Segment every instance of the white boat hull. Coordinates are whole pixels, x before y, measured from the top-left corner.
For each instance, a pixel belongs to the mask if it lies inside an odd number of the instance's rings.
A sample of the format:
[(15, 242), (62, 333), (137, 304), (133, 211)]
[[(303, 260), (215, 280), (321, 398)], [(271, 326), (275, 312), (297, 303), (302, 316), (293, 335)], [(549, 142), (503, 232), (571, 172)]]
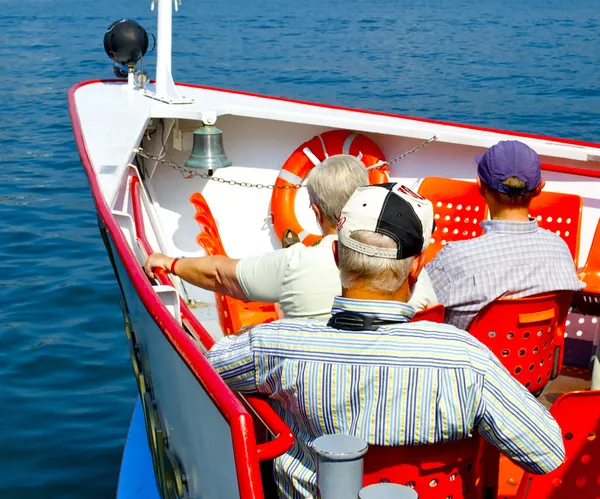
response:
[[(204, 120), (216, 120), (225, 137), (224, 143), (234, 166), (216, 171), (216, 176), (226, 180), (267, 184), (274, 184), (282, 164), (296, 147), (318, 133), (337, 128), (350, 129), (364, 134), (377, 143), (389, 160), (435, 135), (437, 141), (391, 166), (391, 177), (410, 186), (429, 175), (473, 180), (475, 173), (474, 156), (501, 139), (521, 139), (541, 153), (548, 190), (577, 194), (584, 198), (579, 260), (584, 263), (600, 213), (600, 145), (540, 137), (290, 101), (214, 89), (177, 85), (179, 95), (194, 99), (194, 104), (170, 106), (148, 98), (123, 84), (112, 82), (88, 82), (70, 89), (69, 103), (77, 144), (93, 193), (104, 238), (120, 284), (138, 353), (134, 356), (149, 391), (145, 410), (155, 415), (155, 430), (165, 435), (168, 448), (155, 450), (165, 459), (175, 462), (185, 476), (185, 497), (244, 498), (263, 497), (254, 425), (244, 405), (229, 391), (204, 358), (197, 332), (184, 329), (176, 291), (193, 307), (189, 309), (215, 339), (220, 336), (212, 294), (177, 282), (170, 288), (153, 288), (141, 268), (146, 251), (138, 239), (141, 224), (153, 250), (180, 256), (205, 254), (195, 241), (199, 231), (189, 197), (201, 191), (211, 207), (228, 255), (241, 258), (279, 247), (269, 220), (271, 190), (247, 188), (199, 178), (187, 179), (169, 165), (136, 159), (135, 151), (140, 145), (150, 154), (163, 156), (167, 162), (182, 164), (189, 154), (191, 132)], [(599, 326), (595, 320), (573, 314), (567, 332), (571, 339), (586, 343), (589, 354)], [(296, 199), (296, 212), (303, 227), (316, 233), (316, 225), (309, 210), (306, 194), (301, 191)], [(130, 179), (140, 177), (142, 212), (136, 219)], [(161, 126), (145, 136), (147, 126), (160, 120)], [(174, 130), (182, 131), (180, 150)]]

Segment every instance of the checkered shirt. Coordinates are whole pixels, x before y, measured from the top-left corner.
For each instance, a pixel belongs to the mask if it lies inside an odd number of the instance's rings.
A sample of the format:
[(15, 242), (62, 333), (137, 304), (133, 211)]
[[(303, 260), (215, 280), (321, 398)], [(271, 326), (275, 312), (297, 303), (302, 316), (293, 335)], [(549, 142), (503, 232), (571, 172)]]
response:
[(439, 302), (446, 306), (446, 322), (467, 330), (479, 311), (497, 298), (504, 297), (518, 298), (543, 293), (562, 290), (580, 290), (585, 286), (579, 281), (568, 246), (559, 236), (549, 231), (539, 228), (536, 221), (522, 222), (488, 220), (480, 222), (485, 234), (479, 238), (448, 243), (426, 267)]

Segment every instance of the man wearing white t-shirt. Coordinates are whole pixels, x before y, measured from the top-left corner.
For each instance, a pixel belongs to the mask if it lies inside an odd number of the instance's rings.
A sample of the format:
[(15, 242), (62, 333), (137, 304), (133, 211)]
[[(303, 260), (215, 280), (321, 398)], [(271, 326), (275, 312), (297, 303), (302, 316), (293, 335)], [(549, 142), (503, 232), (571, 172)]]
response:
[[(306, 184), (311, 205), (324, 237), (316, 246), (307, 247), (300, 243), (259, 256), (237, 260), (222, 256), (211, 256), (178, 260), (158, 253), (152, 254), (145, 263), (145, 272), (153, 278), (153, 268), (161, 268), (198, 287), (246, 301), (257, 301), (279, 304), (284, 317), (311, 317), (326, 320), (330, 315), (333, 298), (341, 293), (341, 287), (338, 270), (334, 260), (332, 245), (337, 238), (336, 225), (341, 210), (357, 188), (368, 184), (368, 173), (361, 161), (350, 155), (337, 155), (329, 158), (313, 168), (308, 176)], [(417, 311), (437, 302), (430, 280), (426, 273), (422, 271), (409, 302)]]

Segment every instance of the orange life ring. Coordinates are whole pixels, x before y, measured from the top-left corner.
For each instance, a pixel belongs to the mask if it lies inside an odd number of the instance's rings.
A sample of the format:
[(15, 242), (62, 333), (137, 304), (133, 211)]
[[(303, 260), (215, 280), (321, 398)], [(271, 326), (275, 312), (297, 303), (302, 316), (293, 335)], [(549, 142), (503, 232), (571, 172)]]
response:
[[(275, 184), (271, 200), (271, 212), (275, 232), (280, 240), (285, 230), (290, 229), (297, 233), (300, 239), (305, 245), (309, 246), (320, 240), (322, 236), (310, 233), (302, 228), (295, 214), (295, 200), (297, 189), (293, 188), (279, 188), (287, 185), (292, 186), (301, 183), (311, 169), (329, 156), (340, 154), (349, 154), (359, 157), (366, 167), (372, 166), (380, 161), (385, 161), (385, 157), (378, 146), (366, 136), (347, 130), (331, 130), (323, 133), (302, 144), (295, 150), (282, 167)], [(371, 185), (389, 182), (389, 170), (386, 166), (369, 171), (369, 178)]]

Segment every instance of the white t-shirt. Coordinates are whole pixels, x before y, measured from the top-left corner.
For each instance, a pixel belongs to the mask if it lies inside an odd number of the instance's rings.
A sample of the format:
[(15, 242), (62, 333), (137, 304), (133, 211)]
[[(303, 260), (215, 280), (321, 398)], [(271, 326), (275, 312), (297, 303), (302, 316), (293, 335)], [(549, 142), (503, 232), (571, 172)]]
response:
[[(334, 296), (341, 295), (341, 287), (338, 270), (333, 256), (332, 243), (337, 239), (337, 235), (328, 235), (322, 239), (318, 245), (309, 247), (300, 243), (259, 256), (241, 259), (236, 266), (236, 276), (248, 300), (273, 303), (279, 303), (286, 318), (299, 317), (311, 317), (321, 319), (329, 319)], [(417, 310), (438, 303), (428, 274), (423, 270), (420, 275), (409, 302)]]

